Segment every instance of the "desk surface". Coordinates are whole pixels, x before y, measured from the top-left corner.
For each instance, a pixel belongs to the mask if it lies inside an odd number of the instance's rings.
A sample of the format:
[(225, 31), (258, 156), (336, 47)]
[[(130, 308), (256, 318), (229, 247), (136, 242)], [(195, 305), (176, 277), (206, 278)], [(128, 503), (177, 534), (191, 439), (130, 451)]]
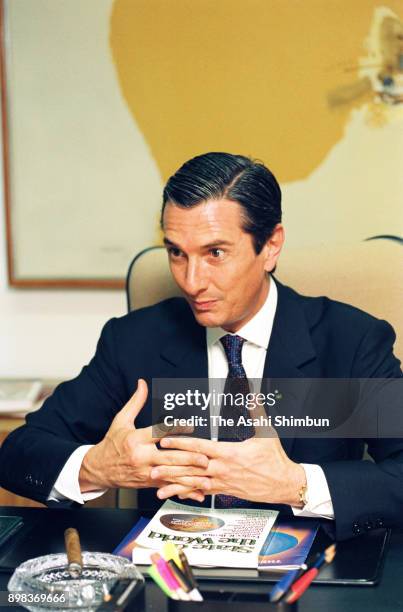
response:
[[(66, 527), (76, 527), (80, 532), (84, 550), (101, 550), (111, 552), (134, 524), (139, 515), (137, 510), (119, 510), (86, 508), (80, 509), (48, 509), (12, 507), (0, 507), (0, 514), (24, 516), (25, 526), (18, 532), (13, 540), (0, 548), (0, 567), (13, 567), (26, 559), (44, 554), (63, 551), (63, 532)], [(366, 586), (362, 587), (313, 585), (300, 601), (299, 612), (394, 612), (402, 608), (403, 592), (402, 580), (403, 570), (403, 529), (392, 532), (381, 582), (377, 587)], [(146, 610), (154, 612), (166, 612), (166, 600), (152, 584), (147, 583), (146, 596)], [(245, 592), (258, 592), (267, 591), (267, 585), (243, 584), (241, 590)], [(10, 574), (0, 571), (0, 591), (5, 590)], [(225, 588), (225, 581), (214, 583), (214, 588)], [(229, 587), (231, 591), (238, 590), (238, 584), (232, 582)], [(359, 546), (359, 537), (355, 543)]]

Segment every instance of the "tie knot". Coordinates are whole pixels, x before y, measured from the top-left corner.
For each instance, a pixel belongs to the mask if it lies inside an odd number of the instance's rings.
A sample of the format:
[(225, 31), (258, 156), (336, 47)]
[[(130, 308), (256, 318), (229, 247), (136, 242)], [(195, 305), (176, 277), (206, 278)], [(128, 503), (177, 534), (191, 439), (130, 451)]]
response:
[(228, 334), (220, 339), (226, 354), (227, 359), (230, 366), (238, 366), (242, 365), (242, 347), (245, 340), (239, 336), (235, 335)]

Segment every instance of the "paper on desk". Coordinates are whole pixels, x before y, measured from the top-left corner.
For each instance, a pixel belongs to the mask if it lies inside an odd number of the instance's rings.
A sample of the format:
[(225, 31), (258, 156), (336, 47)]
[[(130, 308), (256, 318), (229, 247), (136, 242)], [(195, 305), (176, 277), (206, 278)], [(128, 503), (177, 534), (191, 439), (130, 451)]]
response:
[(39, 399), (43, 384), (38, 380), (1, 379), (0, 382), (0, 414), (24, 414), (36, 408), (35, 402)]
[(191, 565), (246, 568), (256, 568), (258, 564), (258, 555), (279, 513), (273, 510), (247, 509), (215, 509), (194, 507), (167, 500), (136, 540), (137, 546), (133, 549), (132, 556), (133, 562), (139, 564), (151, 564), (150, 554), (161, 551), (165, 542), (170, 541), (180, 548), (183, 548)]

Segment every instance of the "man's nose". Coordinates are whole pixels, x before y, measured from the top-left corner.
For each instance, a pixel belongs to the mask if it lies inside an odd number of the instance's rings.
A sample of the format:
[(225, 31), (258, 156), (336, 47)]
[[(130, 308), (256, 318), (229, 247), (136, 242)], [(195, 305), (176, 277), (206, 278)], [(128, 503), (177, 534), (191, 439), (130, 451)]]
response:
[(185, 292), (190, 296), (195, 297), (208, 286), (207, 277), (201, 261), (189, 259), (187, 263), (185, 278)]

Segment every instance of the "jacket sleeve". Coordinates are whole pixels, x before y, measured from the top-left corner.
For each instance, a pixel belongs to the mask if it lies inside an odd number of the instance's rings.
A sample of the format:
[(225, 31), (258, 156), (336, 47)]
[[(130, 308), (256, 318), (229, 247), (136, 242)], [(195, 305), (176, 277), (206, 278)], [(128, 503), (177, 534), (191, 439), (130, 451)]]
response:
[(0, 449), (0, 485), (17, 494), (45, 503), (51, 489), (65, 463), (75, 449), (84, 444), (95, 444), (103, 438), (115, 414), (126, 403), (128, 393), (119, 369), (114, 330), (116, 319), (111, 319), (103, 328), (94, 357), (75, 379), (61, 384), (38, 411), (28, 415), (25, 424), (8, 435)]
[[(367, 438), (368, 452), (374, 461), (367, 460), (363, 461), (354, 460), (338, 461), (321, 464), (327, 480), (335, 513), (336, 539), (341, 540), (362, 534), (375, 528), (402, 525), (403, 519), (403, 438), (380, 437)], [(398, 391), (384, 396), (381, 392), (377, 399), (379, 416), (391, 410), (403, 420), (402, 375), (399, 361), (393, 354), (393, 346), (395, 334), (391, 326), (386, 322), (373, 319), (368, 329), (361, 340), (354, 359), (351, 378), (376, 378), (391, 379), (390, 384), (395, 385)], [(392, 396), (394, 405), (389, 404)], [(386, 389), (381, 384), (379, 389)]]

